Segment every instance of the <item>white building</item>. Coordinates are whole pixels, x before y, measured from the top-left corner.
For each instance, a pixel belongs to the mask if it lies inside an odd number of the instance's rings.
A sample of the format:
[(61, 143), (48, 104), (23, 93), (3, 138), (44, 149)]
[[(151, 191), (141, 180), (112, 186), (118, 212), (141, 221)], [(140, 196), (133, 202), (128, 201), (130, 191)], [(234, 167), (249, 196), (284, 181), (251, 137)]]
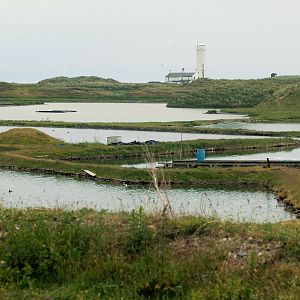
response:
[(184, 83), (192, 81), (198, 79), (204, 79), (205, 77), (205, 71), (206, 71), (205, 67), (206, 49), (206, 45), (201, 43), (198, 43), (196, 49), (196, 67), (195, 72), (186, 72), (170, 73), (165, 76), (165, 81), (168, 83)]
[(165, 81), (171, 83), (181, 83), (190, 82), (192, 80), (194, 73), (188, 72), (181, 72), (177, 73), (170, 73), (165, 76)]

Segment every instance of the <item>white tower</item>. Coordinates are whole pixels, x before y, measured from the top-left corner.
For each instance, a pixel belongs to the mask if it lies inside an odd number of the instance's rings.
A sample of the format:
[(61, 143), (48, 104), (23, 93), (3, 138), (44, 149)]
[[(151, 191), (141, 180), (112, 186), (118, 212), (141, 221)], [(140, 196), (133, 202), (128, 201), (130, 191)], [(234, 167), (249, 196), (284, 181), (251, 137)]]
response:
[(198, 43), (197, 46), (197, 61), (195, 74), (193, 76), (193, 80), (195, 80), (201, 78), (201, 79), (205, 78), (205, 59), (206, 49), (206, 45), (201, 43)]

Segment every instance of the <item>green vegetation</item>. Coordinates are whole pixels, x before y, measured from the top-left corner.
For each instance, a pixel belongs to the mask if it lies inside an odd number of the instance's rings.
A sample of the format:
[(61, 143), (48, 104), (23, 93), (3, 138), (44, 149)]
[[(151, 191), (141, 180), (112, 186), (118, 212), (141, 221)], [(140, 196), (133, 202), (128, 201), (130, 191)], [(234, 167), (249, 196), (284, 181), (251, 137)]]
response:
[(0, 277), (1, 299), (213, 299), (296, 299), (300, 292), (299, 241), (299, 221), (276, 224), (257, 225), (251, 224), (234, 224), (204, 217), (172, 217), (166, 209), (154, 215), (146, 215), (141, 209), (128, 213), (112, 214), (87, 210), (70, 212), (58, 210), (26, 210), (0, 209), (1, 224)]
[(145, 157), (147, 151), (149, 151), (154, 155), (164, 155), (179, 154), (181, 151), (193, 155), (198, 148), (204, 148), (208, 150), (218, 151), (240, 149), (270, 149), (273, 147), (289, 147), (293, 146), (296, 147), (300, 145), (300, 140), (271, 138), (265, 139), (237, 139), (207, 140), (195, 140), (182, 142), (163, 142), (147, 147), (142, 145), (120, 146), (110, 146), (94, 143), (88, 143), (72, 144), (64, 143), (58, 140), (38, 131), (39, 130), (26, 128), (20, 129), (16, 128), (0, 134), (0, 144), (6, 147), (14, 145), (14, 154), (37, 158), (42, 156), (53, 159), (82, 159), (95, 160), (93, 159), (106, 158), (118, 159), (129, 157)]
[(12, 145), (16, 144), (21, 145), (32, 145), (39, 144), (37, 145), (46, 144), (46, 145), (53, 144), (58, 144), (59, 140), (49, 136), (46, 134), (37, 130), (29, 128), (25, 130), (14, 129), (4, 132), (3, 131), (0, 135), (1, 144), (8, 144)]
[[(0, 299), (218, 299), (297, 299), (300, 292), (299, 233), (299, 220), (277, 224), (235, 224), (201, 216), (173, 216), (171, 206), (165, 205), (162, 210), (152, 215), (146, 214), (142, 209), (127, 213), (115, 214), (84, 209), (79, 211), (0, 209)], [(235, 112), (245, 112), (260, 120), (283, 121), (300, 121), (300, 79), (296, 77), (256, 80), (206, 80), (184, 85), (150, 84), (122, 84), (109, 79), (79, 77), (75, 78), (56, 78), (29, 85), (0, 83), (0, 101), (2, 105), (17, 105), (59, 101), (114, 102), (167, 102), (169, 106), (179, 107), (227, 108)], [(130, 157), (143, 157), (148, 150), (148, 161), (152, 156), (167, 155), (181, 152), (181, 143), (161, 143), (147, 148), (140, 146), (107, 146), (99, 144), (66, 144), (33, 129), (14, 129), (0, 135), (0, 166), (20, 170), (78, 176), (83, 176), (82, 169), (88, 169), (96, 173), (99, 180), (134, 183), (154, 183), (147, 170), (126, 169), (112, 163), (102, 164), (99, 158), (112, 159)], [(159, 183), (166, 180), (174, 184), (241, 187), (258, 186), (270, 188), (275, 191), (280, 199), (293, 206), (296, 213), (300, 216), (300, 170), (295, 168), (211, 168), (158, 170), (156, 175)], [(271, 139), (258, 140), (203, 140), (186, 142), (184, 148), (187, 153), (199, 148), (230, 149), (271, 149), (275, 144), (298, 145), (300, 141)], [(140, 124), (67, 124), (71, 127), (82, 126), (100, 128), (136, 127), (148, 130), (196, 131), (193, 126), (202, 124), (195, 122), (173, 122), (165, 124), (152, 123)], [(23, 126), (50, 126), (40, 122), (21, 122)], [(56, 122), (54, 126), (65, 127), (64, 123)]]
[[(142, 184), (151, 183), (151, 178), (148, 171), (143, 169), (123, 168), (115, 162), (119, 160), (121, 164), (123, 158), (136, 157), (145, 157), (149, 162), (152, 156), (167, 155), (181, 152), (181, 143), (162, 143), (146, 148), (142, 146), (109, 146), (98, 144), (65, 144), (33, 129), (14, 129), (0, 135), (0, 166), (20, 170), (29, 170), (37, 172), (60, 174), (71, 176), (83, 176), (83, 170), (88, 169), (97, 174), (99, 180), (114, 182), (124, 182)], [(165, 178), (173, 184), (189, 185), (228, 186), (239, 187), (247, 185), (256, 186), (266, 186), (275, 190), (297, 208), (300, 208), (299, 175), (299, 169), (291, 177), (287, 176), (295, 169), (281, 168), (210, 168), (188, 169), (166, 169), (157, 173), (159, 182)], [(275, 145), (282, 146), (288, 144), (299, 145), (299, 141), (271, 139), (260, 140), (203, 140), (187, 142), (185, 150), (190, 151), (199, 148), (211, 148), (215, 150), (234, 149), (272, 149)], [(37, 142), (33, 142), (36, 136), (40, 137)], [(105, 158), (107, 162), (103, 163), (101, 159)]]
[[(235, 224), (204, 216), (174, 216), (170, 205), (167, 201), (157, 213), (147, 214), (141, 209), (126, 213), (97, 212), (87, 209), (72, 211), (37, 209), (20, 210), (0, 208), (0, 287), (1, 299), (236, 299), (296, 299), (300, 292), (299, 241), (299, 221), (263, 225), (247, 224)], [(147, 170), (125, 169), (117, 165), (100, 163), (86, 156), (116, 155), (128, 156), (134, 153), (141, 155), (148, 150), (150, 156), (165, 151), (178, 151), (180, 143), (162, 143), (146, 149), (138, 146), (113, 147), (97, 144), (83, 144), (79, 145), (65, 144), (34, 129), (13, 129), (0, 135), (0, 165), (11, 169), (82, 176), (82, 169), (89, 169), (97, 174), (98, 179), (154, 184), (153, 177)], [(213, 168), (157, 170), (155, 176), (161, 184), (165, 180), (175, 184), (242, 187), (257, 186), (272, 188), (282, 200), (294, 206), (295, 211), (300, 214), (300, 171), (295, 168), (252, 168)], [(279, 142), (276, 138), (265, 140), (248, 140), (192, 141), (189, 147), (217, 147), (221, 148), (256, 147), (267, 148)], [(85, 160), (65, 161), (69, 156), (76, 156)], [(159, 188), (164, 189), (163, 183)]]
[(270, 132), (253, 130), (243, 129), (217, 128), (207, 128), (201, 126), (219, 122), (221, 121), (186, 121), (164, 122), (135, 122), (131, 123), (121, 122), (115, 123), (93, 122), (82, 123), (80, 122), (45, 121), (2, 120), (0, 120), (0, 126), (38, 127), (67, 128), (92, 129), (104, 129), (125, 130), (148, 131), (168, 132), (189, 133), (212, 134), (237, 135), (281, 137), (300, 137), (300, 132), (296, 131), (292, 132)]
[(246, 112), (260, 120), (281, 121), (279, 120), (299, 121), (300, 77), (296, 76), (286, 76), (271, 79), (245, 80), (198, 80), (188, 84), (179, 85), (158, 83), (138, 84), (116, 82), (114, 80), (95, 77), (81, 77), (71, 78), (61, 77), (45, 80), (35, 84), (0, 83), (0, 105), (36, 104), (46, 102), (166, 102), (169, 107), (214, 108), (229, 108), (235, 112)]

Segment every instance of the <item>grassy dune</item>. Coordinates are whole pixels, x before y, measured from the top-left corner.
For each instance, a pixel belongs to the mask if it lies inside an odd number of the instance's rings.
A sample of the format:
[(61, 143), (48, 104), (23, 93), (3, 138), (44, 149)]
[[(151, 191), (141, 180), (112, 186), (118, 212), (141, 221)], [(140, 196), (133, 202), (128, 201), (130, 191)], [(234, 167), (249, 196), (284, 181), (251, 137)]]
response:
[(69, 78), (61, 77), (45, 80), (35, 84), (0, 83), (0, 105), (16, 105), (49, 102), (166, 102), (169, 107), (214, 108), (229, 108), (239, 112), (247, 112), (257, 119), (276, 121), (285, 120), (300, 122), (299, 108), (300, 96), (300, 76), (287, 76), (273, 79), (243, 80), (200, 80), (187, 84), (180, 85), (156, 83), (141, 84), (131, 83), (121, 83), (113, 80), (94, 77), (83, 77)]

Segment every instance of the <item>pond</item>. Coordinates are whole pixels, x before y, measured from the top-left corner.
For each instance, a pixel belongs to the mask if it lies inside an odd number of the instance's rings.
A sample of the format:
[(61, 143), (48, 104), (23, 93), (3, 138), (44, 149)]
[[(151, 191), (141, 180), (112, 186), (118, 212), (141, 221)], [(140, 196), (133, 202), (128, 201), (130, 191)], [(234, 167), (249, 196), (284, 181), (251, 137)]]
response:
[[(182, 141), (192, 140), (205, 139), (251, 139), (268, 138), (261, 136), (254, 136), (232, 135), (210, 134), (197, 134), (189, 133), (169, 132), (144, 131), (128, 130), (120, 130), (98, 129), (88, 129), (66, 128), (35, 127), (30, 127), (36, 129), (56, 138), (68, 143), (80, 143), (84, 142), (93, 143), (98, 143), (107, 144), (107, 137), (112, 136), (121, 136), (122, 142), (128, 142), (137, 141), (144, 142), (148, 140), (153, 140), (161, 142), (165, 142)], [(13, 128), (25, 128), (23, 127), (0, 126), (0, 132), (4, 132)]]
[[(74, 122), (156, 122), (179, 121), (206, 120), (233, 119), (241, 119), (246, 117), (242, 115), (228, 114), (206, 114), (207, 109), (170, 108), (166, 107), (166, 104), (140, 103), (47, 103), (43, 105), (15, 106), (0, 107), (0, 120), (34, 120), (39, 121), (44, 120)], [(37, 112), (38, 111), (77, 111), (75, 112), (57, 113)]]
[(300, 161), (300, 148), (296, 148), (296, 149), (285, 150), (273, 152), (268, 152), (251, 154), (239, 155), (240, 154), (227, 156), (220, 155), (213, 157), (209, 158), (212, 159), (220, 159), (229, 160), (233, 159), (248, 160), (263, 160), (267, 158), (271, 160), (296, 160)]
[[(206, 158), (212, 160), (222, 159), (223, 160), (266, 160), (268, 157), (271, 161), (274, 160), (295, 160), (300, 161), (300, 148), (293, 149), (286, 149), (279, 151), (255, 153), (244, 153), (248, 151), (243, 151), (243, 154), (236, 152), (229, 155), (222, 155), (217, 152), (212, 153), (210, 152), (206, 152)], [(161, 161), (167, 162), (171, 162), (173, 160), (165, 160), (161, 159), (160, 162), (156, 161), (147, 165), (144, 160), (140, 162), (130, 163), (123, 164), (122, 166), (126, 168), (136, 168), (143, 169), (149, 167), (162, 167)], [(192, 157), (186, 157), (183, 159), (196, 159), (196, 156)], [(179, 159), (178, 157), (173, 159)]]
[(220, 123), (201, 126), (198, 127), (211, 128), (232, 129), (243, 129), (259, 131), (279, 132), (300, 131), (300, 124), (298, 123), (257, 123), (237, 122), (223, 122), (225, 123)]
[[(130, 211), (135, 208), (142, 206), (148, 211), (154, 212), (161, 207), (162, 201), (154, 190), (120, 185), (118, 186), (100, 184), (93, 181), (71, 179), (71, 178), (41, 175), (36, 175), (29, 173), (20, 173), (4, 170), (0, 170), (0, 199), (4, 207), (31, 208), (60, 208), (74, 210), (82, 208), (91, 208), (97, 210), (107, 210), (116, 212), (121, 211)], [(259, 222), (276, 222), (286, 220), (294, 219), (295, 217), (292, 213), (286, 210), (284, 205), (276, 200), (274, 194), (264, 191), (249, 191), (245, 190), (241, 191), (219, 190), (199, 188), (191, 188), (189, 189), (172, 189), (161, 193), (168, 198), (175, 213), (190, 214), (199, 214), (208, 216), (216, 215), (223, 219), (230, 219), (242, 222), (248, 221)]]

